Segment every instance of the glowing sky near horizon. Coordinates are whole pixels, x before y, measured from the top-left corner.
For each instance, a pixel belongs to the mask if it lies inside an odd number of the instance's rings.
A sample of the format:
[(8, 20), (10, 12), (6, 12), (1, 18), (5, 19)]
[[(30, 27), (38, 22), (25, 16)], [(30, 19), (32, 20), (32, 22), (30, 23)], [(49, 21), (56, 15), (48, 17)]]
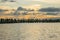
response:
[[(38, 7), (40, 6), (41, 7), (60, 7), (60, 0), (16, 0), (16, 2), (4, 2), (6, 3), (2, 2), (1, 1), (1, 0), (0, 1), (0, 6), (7, 6), (16, 7), (20, 6), (27, 7), (32, 5), (34, 8), (34, 6)], [(36, 5), (37, 5), (38, 6), (36, 6)]]

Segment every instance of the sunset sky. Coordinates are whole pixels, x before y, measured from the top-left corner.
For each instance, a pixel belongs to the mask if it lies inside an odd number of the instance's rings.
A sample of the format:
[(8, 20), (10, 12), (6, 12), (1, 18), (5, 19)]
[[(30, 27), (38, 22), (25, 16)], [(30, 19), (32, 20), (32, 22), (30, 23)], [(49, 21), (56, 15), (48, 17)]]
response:
[(0, 1), (0, 6), (8, 6), (13, 8), (14, 7), (19, 7), (20, 6), (28, 8), (32, 8), (37, 7), (35, 8), (47, 7), (60, 7), (60, 0), (14, 0), (17, 2), (8, 2), (10, 1), (1, 2), (1, 0)]

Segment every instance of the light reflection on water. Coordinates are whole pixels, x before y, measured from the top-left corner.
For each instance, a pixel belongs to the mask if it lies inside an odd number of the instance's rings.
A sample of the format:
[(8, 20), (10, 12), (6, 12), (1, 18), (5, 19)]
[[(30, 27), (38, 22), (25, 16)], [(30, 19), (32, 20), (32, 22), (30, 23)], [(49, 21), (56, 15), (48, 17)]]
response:
[(0, 24), (0, 40), (60, 40), (60, 23), (17, 23), (15, 24)]

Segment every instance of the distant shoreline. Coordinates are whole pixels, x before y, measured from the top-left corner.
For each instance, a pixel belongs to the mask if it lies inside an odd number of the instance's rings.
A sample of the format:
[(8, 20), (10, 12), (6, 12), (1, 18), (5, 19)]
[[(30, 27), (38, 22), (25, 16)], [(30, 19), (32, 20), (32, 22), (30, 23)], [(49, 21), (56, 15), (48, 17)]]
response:
[(39, 19), (27, 19), (29, 20), (23, 19), (0, 19), (0, 24), (9, 23), (55, 23), (59, 22), (60, 24), (60, 19), (41, 19), (43, 20)]

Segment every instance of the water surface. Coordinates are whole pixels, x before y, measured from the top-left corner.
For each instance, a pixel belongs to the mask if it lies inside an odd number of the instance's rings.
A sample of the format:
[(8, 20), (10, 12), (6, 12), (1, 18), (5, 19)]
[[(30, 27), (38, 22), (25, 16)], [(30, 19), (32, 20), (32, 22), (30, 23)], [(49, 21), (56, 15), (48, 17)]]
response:
[(17, 23), (15, 24), (0, 24), (0, 40), (60, 40), (60, 23)]

